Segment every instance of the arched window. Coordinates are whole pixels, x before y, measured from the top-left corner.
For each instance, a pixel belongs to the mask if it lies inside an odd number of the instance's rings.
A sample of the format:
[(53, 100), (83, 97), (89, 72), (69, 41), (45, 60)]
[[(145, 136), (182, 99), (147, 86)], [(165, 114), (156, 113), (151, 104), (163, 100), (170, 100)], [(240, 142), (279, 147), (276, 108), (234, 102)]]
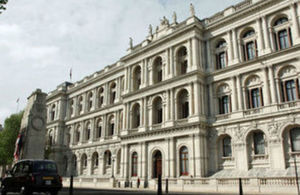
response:
[(110, 102), (111, 104), (115, 103), (116, 97), (116, 84), (113, 82), (110, 87)]
[(95, 152), (94, 154), (93, 152), (92, 159), (92, 166), (93, 168), (97, 168), (99, 164), (99, 157), (97, 152)]
[(90, 92), (88, 95), (88, 110), (90, 111), (92, 109), (93, 105), (93, 92)]
[(254, 30), (248, 30), (243, 34), (242, 39), (243, 45), (242, 45), (244, 56), (244, 60), (246, 61), (251, 60), (258, 56), (257, 43), (256, 39), (255, 32)]
[(112, 116), (109, 118), (108, 125), (108, 136), (113, 136), (114, 134), (114, 125), (115, 127), (114, 123), (115, 125), (114, 116)]
[(220, 40), (216, 46), (216, 67), (217, 71), (218, 69), (222, 69), (226, 67), (228, 62), (227, 49), (227, 45), (225, 41), (226, 40), (221, 40), (221, 42)]
[(290, 132), (291, 148), (292, 152), (299, 152), (300, 150), (300, 128), (298, 127), (296, 127), (292, 129), (291, 128)]
[(91, 126), (89, 122), (86, 124), (85, 133), (85, 141), (88, 141), (90, 138)]
[(132, 128), (138, 128), (140, 125), (140, 106), (138, 103), (134, 105), (132, 109)]
[(181, 75), (187, 73), (188, 63), (188, 58), (187, 51), (186, 47), (182, 47), (178, 50), (177, 55), (177, 75)]
[(161, 82), (163, 78), (162, 78), (163, 76), (162, 59), (161, 57), (157, 57), (154, 62), (153, 67), (153, 83), (156, 83)]
[(140, 89), (141, 85), (141, 68), (142, 67), (138, 66), (134, 69), (133, 74), (133, 89), (136, 90)]
[(187, 175), (185, 176), (189, 175), (189, 166), (188, 151), (187, 147), (183, 146), (182, 148), (181, 146), (180, 153), (180, 175)]
[(188, 117), (189, 115), (189, 98), (187, 90), (182, 90), (178, 95), (178, 101), (177, 99), (178, 103), (177, 105), (178, 107), (178, 119), (183, 119)]
[(51, 108), (50, 117), (51, 115), (51, 120), (52, 122), (55, 118), (55, 111), (56, 107), (54, 103)]
[(289, 22), (287, 17), (281, 17), (274, 22), (273, 33), (276, 49), (276, 50), (280, 50), (288, 48), (292, 46), (292, 38), (290, 26)]
[(83, 154), (81, 160), (82, 169), (86, 169), (87, 167), (87, 158), (86, 154)]
[(162, 99), (159, 97), (157, 97), (153, 102), (153, 124), (159, 124), (163, 122), (163, 112)]
[(232, 156), (231, 141), (231, 137), (227, 135), (227, 136), (224, 137), (223, 140), (222, 144), (223, 148), (223, 157), (230, 157)]
[(97, 122), (97, 126), (96, 137), (99, 138), (102, 136), (102, 119), (99, 119), (98, 124)]
[(132, 155), (132, 175), (133, 177), (137, 176), (138, 166), (138, 156), (136, 152), (135, 151)]
[(78, 99), (78, 110), (79, 114), (83, 112), (83, 98), (81, 95)]
[(98, 108), (101, 108), (103, 106), (104, 100), (104, 90), (102, 86), (99, 90), (98, 95), (99, 96), (98, 99), (99, 97), (98, 102)]
[(107, 152), (106, 150), (104, 154), (105, 164), (106, 166), (110, 166), (111, 164), (111, 153), (108, 149)]

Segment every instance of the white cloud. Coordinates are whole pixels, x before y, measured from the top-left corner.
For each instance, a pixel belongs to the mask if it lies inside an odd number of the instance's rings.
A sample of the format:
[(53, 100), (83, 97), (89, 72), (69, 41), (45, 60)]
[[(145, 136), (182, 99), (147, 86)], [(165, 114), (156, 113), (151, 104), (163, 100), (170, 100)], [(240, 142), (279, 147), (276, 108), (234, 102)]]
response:
[(165, 16), (171, 20), (172, 13), (176, 10), (179, 22), (189, 17), (189, 3), (191, 2), (195, 5), (196, 13), (199, 18), (208, 17), (221, 10), (242, 0), (194, 0), (188, 1), (176, 0), (86, 0), (24, 0), (20, 1), (9, 1), (7, 8), (0, 16), (0, 74), (0, 124), (11, 113), (16, 112), (16, 99), (20, 96), (20, 108), (25, 108), (26, 98), (37, 88), (41, 88), (47, 92), (53, 89), (62, 82), (68, 79), (69, 69), (73, 66), (73, 80), (79, 80), (85, 76), (101, 69), (105, 66), (114, 63), (125, 54), (128, 47), (128, 38), (133, 37), (135, 45), (147, 36), (149, 24), (158, 25), (159, 19)]

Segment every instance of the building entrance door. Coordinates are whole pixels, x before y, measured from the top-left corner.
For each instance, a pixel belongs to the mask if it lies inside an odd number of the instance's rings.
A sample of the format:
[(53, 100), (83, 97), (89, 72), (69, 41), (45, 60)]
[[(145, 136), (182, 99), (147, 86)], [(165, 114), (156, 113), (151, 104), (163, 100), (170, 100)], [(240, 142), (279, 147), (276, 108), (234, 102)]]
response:
[(162, 156), (160, 151), (159, 151), (155, 152), (155, 153), (153, 157), (153, 178), (158, 178), (159, 175), (162, 175)]

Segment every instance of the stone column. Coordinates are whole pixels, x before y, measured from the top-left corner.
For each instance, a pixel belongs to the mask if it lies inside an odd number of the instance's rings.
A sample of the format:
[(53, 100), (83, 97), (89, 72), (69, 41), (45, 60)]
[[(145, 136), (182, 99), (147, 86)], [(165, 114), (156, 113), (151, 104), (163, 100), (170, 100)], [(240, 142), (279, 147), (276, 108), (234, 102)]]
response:
[(173, 137), (169, 139), (169, 148), (170, 146), (169, 151), (170, 157), (169, 159), (170, 163), (169, 168), (170, 166), (170, 175), (168, 175), (172, 178), (175, 178), (176, 176), (176, 159), (175, 150), (176, 152), (175, 147), (175, 138)]
[(192, 39), (189, 39), (188, 42), (188, 67), (187, 71), (189, 72), (193, 70), (193, 62), (194, 64), (193, 57), (192, 43)]
[(189, 85), (189, 113), (190, 111), (189, 116), (195, 115), (194, 114), (194, 108), (193, 93), (193, 85), (191, 82)]
[(91, 127), (90, 131), (92, 132), (90, 132), (91, 138), (90, 136), (90, 141), (95, 141), (96, 139), (96, 131), (97, 131), (95, 123), (95, 118), (92, 118), (90, 122), (91, 122)]
[(207, 101), (205, 101), (205, 93), (206, 95), (205, 90), (205, 85), (202, 83), (199, 84), (200, 88), (200, 92), (201, 96), (200, 94), (201, 102), (200, 104), (201, 112), (203, 115), (207, 115), (206, 108), (205, 106)]
[(105, 105), (109, 105), (109, 95), (110, 91), (108, 83), (105, 83), (104, 93), (104, 97), (103, 104)]
[(241, 75), (237, 75), (239, 76), (236, 76), (237, 87), (238, 99), (238, 108), (240, 111), (244, 109), (243, 102), (243, 97), (241, 83)]
[(124, 168), (125, 166), (124, 172), (124, 176), (126, 179), (126, 181), (129, 177), (129, 167), (130, 169), (129, 164), (129, 148), (127, 144), (125, 145), (124, 156), (125, 154), (124, 159)]
[(149, 75), (148, 79), (149, 85), (153, 85), (153, 71), (152, 64), (148, 64), (148, 71)]
[(91, 176), (92, 170), (91, 172), (92, 166), (92, 157), (89, 151), (87, 153), (87, 168), (86, 166), (87, 171), (87, 175), (90, 176)]
[[(248, 160), (246, 144), (241, 141), (238, 141), (238, 142), (234, 144), (234, 149), (236, 161), (236, 169), (239, 170), (244, 171), (248, 171)], [(241, 130), (237, 129), (235, 130), (239, 131)]]
[(264, 85), (263, 90), (264, 88), (263, 92), (264, 91), (263, 95), (264, 105), (270, 105), (271, 101), (270, 99), (271, 97), (269, 85), (270, 85), (268, 80), (268, 76), (267, 67), (266, 67), (262, 70), (264, 73)]
[(107, 129), (108, 129), (107, 126), (107, 115), (105, 115), (107, 114), (103, 115), (102, 130), (102, 132), (100, 133), (102, 133), (101, 137), (105, 138), (108, 134)]
[(211, 50), (210, 40), (208, 40), (207, 43), (206, 47), (207, 45), (207, 67), (208, 71), (213, 71), (214, 69), (212, 61)]
[[(193, 134), (189, 136), (189, 138), (192, 144), (192, 151), (189, 151), (189, 175), (192, 175), (190, 176), (195, 177), (196, 175), (196, 165), (197, 161), (196, 157), (197, 153), (196, 155), (196, 149), (197, 147), (195, 141), (195, 136), (197, 136)], [(179, 163), (180, 165), (180, 162)]]
[(231, 78), (232, 82), (232, 96), (231, 94), (232, 100), (232, 111), (234, 112), (238, 110), (237, 107), (237, 97), (236, 82), (236, 77), (233, 77)]
[(237, 38), (236, 29), (233, 29), (232, 32), (233, 40), (233, 44), (234, 58), (234, 62), (232, 63), (236, 64), (234, 63), (238, 63), (240, 62), (239, 49)]
[(105, 167), (104, 158), (104, 152), (100, 151), (98, 152), (99, 156), (99, 175), (102, 176), (104, 175), (104, 165)]
[(270, 139), (269, 143), (268, 141), (269, 147), (269, 156), (271, 163), (271, 168), (274, 169), (279, 169), (284, 170), (286, 169), (285, 165), (285, 161), (284, 152), (282, 145), (282, 141), (278, 138), (273, 137), (275, 138)]
[(272, 65), (270, 66), (268, 66), (268, 70), (270, 82), (269, 85), (270, 83), (271, 95), (271, 100), (272, 104), (274, 104), (278, 102), (276, 94), (275, 83), (274, 78), (274, 74)]
[(97, 106), (96, 107), (97, 103), (97, 89), (95, 89), (97, 88), (93, 89), (93, 98), (92, 103), (93, 101), (92, 105), (93, 103), (91, 110), (96, 110)]
[(174, 88), (170, 89), (170, 108), (171, 118), (170, 118), (173, 122), (175, 119), (175, 103), (174, 98), (175, 100), (174, 93), (174, 89), (172, 89)]
[(298, 44), (300, 42), (299, 39), (299, 22), (297, 16), (297, 11), (294, 3), (293, 2), (290, 6), (292, 18), (292, 28), (291, 28), (293, 40), (293, 44)]
[(119, 77), (117, 78), (116, 87), (116, 102), (120, 102), (121, 96), (121, 77)]
[(231, 31), (228, 31), (227, 33), (227, 37), (228, 41), (229, 41), (227, 45), (228, 45), (227, 53), (228, 59), (228, 65), (231, 65), (232, 63), (233, 57), (233, 53), (232, 38)]
[(259, 52), (258, 55), (259, 56), (263, 55), (264, 47), (263, 33), (262, 30), (261, 18), (259, 18), (256, 20), (256, 24), (258, 31), (258, 37), (257, 41), (258, 45), (256, 46), (259, 48), (257, 48)]
[(199, 54), (199, 41), (196, 37), (192, 39), (192, 46), (193, 50), (192, 48), (193, 53), (192, 51), (193, 59), (193, 66), (194, 66), (193, 70), (200, 68), (200, 66), (199, 59), (200, 61)]
[(148, 171), (147, 169), (148, 165), (148, 161), (149, 161), (148, 157), (148, 153), (147, 149), (148, 147), (146, 142), (143, 142), (142, 145), (142, 172), (141, 177), (145, 180), (146, 180), (148, 175), (147, 176)]
[(283, 101), (284, 94), (281, 93), (281, 91), (280, 82), (278, 78), (274, 78), (276, 83), (276, 85), (275, 83), (277, 91), (278, 97), (278, 103), (282, 103)]
[(80, 123), (80, 136), (79, 143), (82, 143), (84, 139), (84, 123), (82, 120)]
[(174, 60), (174, 48), (170, 47), (172, 48), (169, 48), (170, 54), (169, 58), (170, 56), (170, 75), (172, 79), (175, 75), (175, 70), (174, 63), (175, 65)]
[(143, 118), (144, 122), (144, 127), (147, 128), (148, 124), (148, 118), (147, 103), (147, 99), (145, 96), (143, 99), (143, 106), (144, 120)]
[(210, 84), (209, 85), (209, 94), (210, 104), (211, 112), (211, 116), (215, 116), (216, 112), (217, 105), (216, 107), (215, 103), (213, 90), (213, 83), (212, 83)]
[(271, 51), (270, 42), (270, 38), (269, 34), (270, 35), (268, 31), (269, 30), (268, 25), (266, 20), (266, 16), (263, 16), (262, 19), (262, 27), (264, 35), (265, 51), (264, 53), (267, 54), (265, 53), (270, 53)]
[(201, 99), (202, 99), (201, 97), (202, 93), (200, 93), (200, 83), (199, 83), (196, 81), (193, 82), (194, 90), (194, 103), (195, 113), (196, 115), (203, 114), (202, 109), (201, 111), (201, 107), (203, 107), (203, 105), (201, 105)]

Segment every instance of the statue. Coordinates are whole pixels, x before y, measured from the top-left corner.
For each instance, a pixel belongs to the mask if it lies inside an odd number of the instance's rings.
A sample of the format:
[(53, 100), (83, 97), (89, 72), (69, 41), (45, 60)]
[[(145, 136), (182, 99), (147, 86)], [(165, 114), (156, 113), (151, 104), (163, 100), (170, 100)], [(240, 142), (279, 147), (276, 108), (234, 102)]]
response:
[(191, 16), (195, 16), (195, 9), (193, 4), (191, 2), (190, 5), (190, 10)]
[(133, 47), (133, 40), (130, 36), (129, 40), (129, 44), (131, 50)]
[(161, 18), (161, 25), (169, 25), (169, 23), (168, 19), (164, 16), (162, 20)]
[(157, 25), (156, 28), (156, 34), (159, 30), (159, 27)]
[(149, 28), (149, 35), (151, 36), (153, 34), (152, 31), (152, 25), (150, 23)]
[(175, 10), (173, 13), (173, 23), (176, 24), (177, 22), (177, 16)]

